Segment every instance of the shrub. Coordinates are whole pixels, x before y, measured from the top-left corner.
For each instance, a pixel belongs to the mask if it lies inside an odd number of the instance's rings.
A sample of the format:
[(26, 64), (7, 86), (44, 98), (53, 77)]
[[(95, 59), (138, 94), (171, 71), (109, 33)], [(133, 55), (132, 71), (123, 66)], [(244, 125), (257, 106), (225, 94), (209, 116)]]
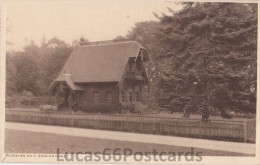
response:
[(6, 107), (9, 108), (14, 108), (21, 107), (21, 98), (20, 97), (16, 97), (12, 96), (14, 97), (6, 97), (5, 104)]
[(142, 113), (147, 111), (148, 109), (147, 105), (146, 105), (141, 102), (133, 102), (134, 106), (134, 111), (131, 112), (133, 112)]
[(40, 105), (40, 111), (43, 112), (49, 113), (50, 112), (57, 111), (57, 106), (55, 106), (44, 104), (46, 105)]
[(80, 111), (93, 112), (117, 112), (118, 110), (118, 104), (114, 103), (82, 103), (80, 104), (79, 105), (79, 109)]
[(120, 102), (120, 111), (124, 113), (125, 112), (131, 111), (130, 112), (134, 110), (134, 104), (131, 102)]
[(33, 108), (37, 108), (41, 105), (46, 105), (44, 104), (53, 105), (57, 105), (57, 98), (48, 96), (36, 97), (27, 92), (22, 92), (24, 93), (14, 95), (11, 97), (6, 96), (6, 101), (5, 101), (7, 109), (8, 108), (13, 108), (24, 107)]
[(127, 112), (138, 113), (142, 113), (148, 111), (148, 109), (147, 105), (146, 105), (141, 102), (121, 102), (120, 105), (121, 112)]
[(6, 107), (10, 108), (13, 107), (26, 107), (26, 106), (31, 104), (31, 99), (34, 97), (31, 92), (25, 91), (24, 91), (19, 94), (15, 94), (10, 97), (7, 96), (6, 99), (5, 104), (6, 102)]

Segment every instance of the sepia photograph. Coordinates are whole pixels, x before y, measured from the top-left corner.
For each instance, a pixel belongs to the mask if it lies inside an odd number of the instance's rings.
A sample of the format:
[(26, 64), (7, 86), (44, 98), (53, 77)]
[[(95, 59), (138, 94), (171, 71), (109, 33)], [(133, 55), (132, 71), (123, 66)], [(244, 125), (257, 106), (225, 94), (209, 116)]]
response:
[(4, 86), (3, 111), (1, 112), (3, 149), (1, 162), (104, 163), (187, 163), (191, 164), (204, 163), (217, 164), (221, 162), (232, 164), (251, 163), (255, 164), (260, 163), (257, 128), (257, 71), (258, 5), (257, 1), (239, 2), (212, 2), (200, 1), (186, 2), (167, 0), (126, 0), (122, 1), (116, 0), (50, 0), (46, 1), (42, 0), (4, 0), (1, 4), (1, 33), (1, 68), (4, 74), (0, 81)]

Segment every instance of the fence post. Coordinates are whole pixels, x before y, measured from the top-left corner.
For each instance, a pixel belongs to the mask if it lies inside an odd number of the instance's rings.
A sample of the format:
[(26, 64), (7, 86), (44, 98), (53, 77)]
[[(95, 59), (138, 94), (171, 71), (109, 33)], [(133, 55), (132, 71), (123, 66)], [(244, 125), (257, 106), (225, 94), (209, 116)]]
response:
[(48, 114), (48, 125), (51, 125), (51, 120), (50, 122), (51, 118), (50, 120), (51, 116), (52, 115)]
[(202, 123), (203, 122), (199, 121), (198, 134), (199, 139), (201, 136), (202, 138), (201, 134), (202, 130), (201, 132), (202, 127), (201, 129), (202, 125)]
[(74, 112), (72, 113), (71, 122), (71, 127), (73, 127), (74, 123)]
[(247, 142), (247, 121), (248, 120), (244, 119), (244, 125), (243, 123), (244, 129), (244, 142)]
[(159, 132), (160, 134), (164, 134), (163, 128), (163, 124), (161, 123), (163, 123), (161, 118), (160, 120), (159, 118)]
[(14, 121), (13, 116), (13, 114), (12, 114), (8, 116), (12, 116), (10, 118), (12, 123)]

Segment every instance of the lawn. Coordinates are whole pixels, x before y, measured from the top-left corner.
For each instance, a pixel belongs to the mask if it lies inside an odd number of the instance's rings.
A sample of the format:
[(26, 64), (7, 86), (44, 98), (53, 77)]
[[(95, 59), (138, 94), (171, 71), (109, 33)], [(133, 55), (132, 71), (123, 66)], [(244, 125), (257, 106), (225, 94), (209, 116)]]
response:
[[(57, 148), (59, 148), (61, 154), (67, 152), (103, 152), (104, 149), (110, 149), (111, 153), (112, 153), (114, 149), (118, 148), (120, 149), (119, 153), (123, 154), (125, 149), (131, 149), (133, 153), (139, 152), (143, 153), (148, 152), (152, 152), (155, 148), (157, 152), (167, 152), (165, 153), (173, 152), (177, 154), (179, 152), (191, 152), (191, 148), (187, 147), (172, 146), (156, 144), (150, 144), (134, 142), (119, 141), (113, 140), (96, 139), (92, 138), (80, 137), (69, 136), (47, 133), (40, 133), (24, 131), (8, 129), (6, 129), (5, 138), (5, 153), (38, 153), (53, 154), (57, 153)], [(206, 149), (194, 148), (194, 153), (199, 152), (204, 156), (254, 156), (252, 155), (247, 155), (239, 153), (230, 152), (222, 151), (218, 151)]]

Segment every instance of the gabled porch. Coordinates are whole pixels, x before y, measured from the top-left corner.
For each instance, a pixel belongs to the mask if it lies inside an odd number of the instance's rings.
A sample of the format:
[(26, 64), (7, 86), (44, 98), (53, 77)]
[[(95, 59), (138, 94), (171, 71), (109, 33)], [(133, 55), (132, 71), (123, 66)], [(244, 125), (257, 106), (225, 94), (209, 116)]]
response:
[(50, 92), (52, 96), (63, 98), (63, 101), (59, 103), (58, 104), (58, 108), (68, 108), (77, 109), (78, 103), (77, 93), (80, 91), (84, 91), (81, 87), (74, 83), (73, 82), (71, 79), (71, 75), (69, 74), (64, 74), (64, 79), (55, 80), (52, 84), (48, 90)]

